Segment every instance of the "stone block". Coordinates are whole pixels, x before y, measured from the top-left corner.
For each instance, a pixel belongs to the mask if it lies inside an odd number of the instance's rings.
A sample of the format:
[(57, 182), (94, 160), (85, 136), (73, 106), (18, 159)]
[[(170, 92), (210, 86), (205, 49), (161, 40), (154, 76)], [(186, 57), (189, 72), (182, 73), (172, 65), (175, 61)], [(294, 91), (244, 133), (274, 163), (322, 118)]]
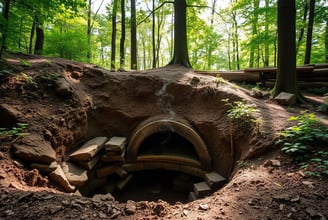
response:
[(105, 143), (105, 147), (106, 151), (117, 152), (122, 152), (124, 149), (126, 142), (126, 137), (112, 137), (109, 141)]
[(56, 154), (51, 145), (38, 135), (32, 135), (34, 134), (23, 137), (20, 142), (13, 145), (14, 151), (15, 156), (16, 156), (21, 159), (32, 162), (49, 164), (54, 161), (56, 160)]
[(91, 159), (92, 160), (86, 161), (78, 161), (76, 162), (84, 168), (88, 170), (92, 170), (99, 161), (100, 161), (101, 157), (100, 155), (96, 155), (96, 156)]
[(210, 187), (213, 188), (218, 188), (222, 186), (226, 181), (226, 179), (217, 173), (216, 172), (212, 172), (210, 173), (206, 173), (205, 176), (205, 180)]
[(296, 95), (294, 94), (289, 93), (285, 92), (281, 92), (278, 96), (275, 97), (275, 99), (278, 103), (283, 105), (290, 106), (296, 103)]
[(53, 162), (49, 164), (35, 163), (31, 163), (30, 166), (32, 169), (36, 169), (43, 173), (48, 174), (52, 172), (57, 169), (57, 167), (60, 165), (56, 162)]
[(75, 161), (88, 161), (92, 159), (101, 149), (103, 149), (105, 142), (108, 140), (107, 137), (97, 137), (93, 139), (92, 139), (87, 142), (80, 148), (74, 152), (70, 155), (70, 159), (71, 159)]
[(100, 178), (108, 176), (112, 174), (116, 174), (121, 177), (125, 177), (127, 174), (127, 172), (123, 169), (115, 165), (112, 165), (108, 166), (100, 168), (96, 171), (98, 179), (99, 178)]
[(75, 189), (75, 187), (70, 184), (63, 171), (61, 167), (59, 165), (56, 170), (51, 173), (50, 174), (49, 176), (51, 179), (52, 180), (61, 186), (65, 191), (70, 193), (74, 191)]
[(193, 191), (191, 191), (188, 196), (188, 202), (191, 202), (197, 200), (197, 197), (195, 192)]
[(61, 164), (64, 173), (70, 183), (70, 184), (74, 185), (79, 186), (83, 185), (88, 179), (87, 171), (73, 164), (68, 162), (65, 162)]
[(210, 194), (212, 190), (211, 189), (207, 183), (205, 182), (199, 182), (201, 183), (197, 183), (193, 185), (193, 188), (197, 198), (201, 198)]
[(125, 151), (124, 151), (119, 154), (114, 155), (112, 154), (106, 154), (102, 156), (102, 161), (105, 162), (124, 162), (125, 160)]

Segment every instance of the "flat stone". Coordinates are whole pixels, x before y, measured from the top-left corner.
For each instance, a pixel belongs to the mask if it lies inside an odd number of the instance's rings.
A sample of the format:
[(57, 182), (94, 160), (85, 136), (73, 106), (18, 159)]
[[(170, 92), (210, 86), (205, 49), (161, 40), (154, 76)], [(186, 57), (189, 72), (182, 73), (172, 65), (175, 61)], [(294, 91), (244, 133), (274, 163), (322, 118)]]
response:
[(100, 155), (96, 155), (96, 156), (91, 159), (92, 160), (86, 161), (78, 161), (76, 162), (84, 168), (88, 170), (92, 170), (97, 163), (98, 163), (101, 158), (101, 156)]
[(226, 181), (226, 179), (222, 176), (215, 172), (210, 172), (212, 173), (206, 173), (205, 176), (205, 180), (209, 186), (214, 188), (221, 187)]
[(56, 91), (59, 95), (64, 96), (68, 96), (72, 94), (72, 88), (68, 81), (64, 78), (59, 78), (58, 80), (57, 78), (56, 85)]
[(65, 162), (61, 164), (63, 171), (69, 182), (73, 185), (80, 186), (84, 184), (88, 179), (87, 171), (73, 164), (68, 162)]
[(114, 197), (109, 193), (105, 194), (97, 194), (92, 197), (92, 200), (98, 202), (104, 201), (102, 202), (109, 201), (115, 201)]
[(115, 155), (111, 154), (107, 154), (103, 155), (101, 160), (105, 162), (124, 162), (125, 160), (125, 151), (123, 151), (123, 152), (117, 155), (117, 154)]
[(57, 169), (57, 167), (60, 165), (56, 162), (53, 162), (49, 164), (33, 163), (31, 163), (30, 166), (31, 168), (39, 170), (41, 172), (48, 174), (52, 172)]
[(197, 183), (193, 185), (193, 188), (196, 194), (196, 197), (199, 198), (209, 195), (211, 193), (211, 189), (207, 183), (205, 182), (199, 182), (201, 183)]
[(51, 145), (38, 135), (29, 135), (24, 137), (23, 137), (20, 143), (15, 144), (13, 145), (14, 151), (15, 156), (24, 160), (31, 161), (29, 162), (45, 163), (49, 164), (54, 161), (56, 160), (56, 154)]
[(76, 151), (74, 152), (70, 155), (70, 159), (74, 160), (75, 161), (86, 161), (90, 160), (102, 149), (103, 149), (105, 142), (108, 140), (107, 137), (97, 137), (92, 139), (87, 142), (80, 148)]
[(105, 143), (105, 147), (106, 151), (122, 152), (125, 146), (126, 142), (126, 137), (111, 137), (109, 141)]
[(283, 105), (290, 106), (296, 103), (296, 95), (294, 94), (289, 93), (285, 92), (281, 92), (280, 94), (279, 92), (279, 95), (275, 97), (275, 99), (278, 103)]
[(50, 173), (49, 177), (55, 182), (61, 186), (65, 191), (70, 193), (74, 191), (75, 189), (75, 187), (70, 184), (63, 171), (61, 167), (59, 165), (56, 170), (51, 173)]

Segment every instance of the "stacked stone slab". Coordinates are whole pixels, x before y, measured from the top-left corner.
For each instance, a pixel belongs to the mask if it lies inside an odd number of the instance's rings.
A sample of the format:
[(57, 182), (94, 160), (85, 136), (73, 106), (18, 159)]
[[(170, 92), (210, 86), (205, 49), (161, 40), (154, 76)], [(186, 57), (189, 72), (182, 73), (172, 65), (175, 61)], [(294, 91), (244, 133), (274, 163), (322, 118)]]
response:
[(105, 143), (105, 153), (102, 157), (102, 161), (107, 162), (124, 162), (125, 158), (125, 152), (126, 138), (124, 137), (112, 137), (109, 141)]
[(196, 183), (193, 186), (193, 190), (195, 191), (190, 192), (188, 200), (191, 201), (193, 201), (199, 198), (201, 198), (207, 196), (222, 186), (226, 181), (226, 179), (219, 174), (215, 172), (209, 172), (211, 173), (206, 173), (204, 177), (205, 181), (204, 182)]
[(87, 142), (80, 148), (71, 154), (70, 154), (69, 158), (83, 167), (88, 170), (91, 170), (98, 162), (100, 158), (101, 157), (97, 154), (104, 148), (106, 141), (109, 139), (106, 137), (97, 137), (92, 139)]

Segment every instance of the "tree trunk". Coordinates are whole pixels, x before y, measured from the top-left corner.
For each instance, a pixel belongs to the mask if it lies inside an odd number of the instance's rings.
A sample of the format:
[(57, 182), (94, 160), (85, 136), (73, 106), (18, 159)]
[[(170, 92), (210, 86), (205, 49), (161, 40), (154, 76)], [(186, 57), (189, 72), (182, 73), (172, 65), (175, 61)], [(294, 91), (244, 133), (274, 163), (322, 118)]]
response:
[[(264, 67), (269, 67), (269, 47), (270, 43), (268, 39), (270, 38), (269, 37), (269, 13), (270, 12), (266, 11), (265, 16), (265, 39), (267, 39), (265, 42), (264, 55)], [(269, 8), (269, 2), (270, 4), (269, 0), (265, 0), (265, 7), (268, 8)]]
[(152, 12), (153, 10), (152, 17), (152, 53), (153, 57), (152, 62), (152, 68), (156, 68), (156, 53), (155, 36), (155, 0), (152, 0)]
[(303, 38), (304, 34), (304, 27), (306, 23), (306, 20), (308, 12), (308, 0), (305, 0), (304, 3), (303, 16), (302, 23), (302, 27), (301, 27), (298, 39), (296, 46), (296, 54), (297, 54)]
[(125, 0), (121, 0), (121, 31), (120, 48), (120, 66), (119, 70), (122, 71), (124, 71), (125, 59), (125, 26)]
[(257, 38), (258, 30), (257, 32), (258, 19), (258, 15), (259, 5), (260, 1), (258, 0), (253, 0), (253, 11), (252, 28), (252, 35), (250, 49), (250, 56), (249, 67), (254, 67), (255, 53), (256, 48), (258, 48), (258, 42), (253, 40)]
[(91, 8), (92, 2), (93, 1), (89, 0), (88, 5), (88, 12), (87, 29), (87, 62), (90, 62), (91, 56)]
[(116, 20), (117, 12), (117, 8), (118, 0), (114, 0), (113, 6), (112, 21), (112, 27), (111, 44), (111, 71), (115, 71), (115, 66), (116, 48), (116, 32), (117, 32), (116, 28), (117, 24)]
[(10, 0), (5, 0), (3, 4), (3, 13), (4, 23), (1, 28), (2, 32), (2, 39), (0, 51), (0, 60), (2, 57), (3, 51), (5, 50), (6, 46), (6, 41), (8, 26), (9, 15), (10, 5)]
[(35, 43), (34, 54), (41, 55), (43, 50), (44, 38), (43, 24), (40, 21), (38, 17), (37, 16), (35, 20), (36, 22), (36, 39)]
[(296, 52), (295, 13), (295, 0), (278, 0), (278, 60), (277, 77), (273, 91), (273, 96), (276, 97), (281, 92), (286, 92), (291, 93), (296, 95), (299, 101), (302, 101), (303, 99), (298, 89), (297, 79), (296, 74)]
[[(212, 60), (213, 46), (210, 42), (208, 45), (207, 52), (207, 69), (210, 70), (212, 65)], [(212, 9), (211, 11), (210, 26), (212, 30), (214, 26), (214, 21), (215, 9), (217, 1), (218, 0), (213, 0), (212, 3)]]
[(32, 54), (33, 48), (33, 42), (35, 30), (36, 24), (36, 16), (34, 16), (32, 25), (30, 34), (29, 49), (29, 54)]
[(309, 64), (311, 59), (311, 55), (312, 39), (313, 28), (314, 16), (315, 4), (315, 0), (310, 0), (309, 11), (308, 24), (307, 33), (306, 48), (304, 64)]
[(174, 0), (174, 13), (175, 17), (174, 22), (174, 51), (173, 58), (169, 64), (169, 65), (174, 64), (179, 64), (187, 67), (191, 67), (191, 65), (189, 61), (187, 43), (186, 19), (186, 0)]
[(328, 63), (328, 21), (326, 20), (325, 26), (326, 24), (325, 33), (325, 62)]
[(136, 4), (135, 0), (131, 0), (131, 69), (136, 70), (137, 70), (137, 33), (136, 16)]

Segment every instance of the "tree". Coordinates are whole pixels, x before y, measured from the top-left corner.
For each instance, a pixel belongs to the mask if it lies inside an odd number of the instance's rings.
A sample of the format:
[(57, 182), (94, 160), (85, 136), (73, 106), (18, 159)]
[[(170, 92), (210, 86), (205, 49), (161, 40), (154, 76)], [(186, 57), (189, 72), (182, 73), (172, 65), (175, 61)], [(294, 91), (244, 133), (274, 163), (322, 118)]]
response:
[(304, 63), (305, 64), (309, 64), (311, 59), (311, 54), (312, 40), (313, 26), (314, 18), (315, 4), (315, 0), (310, 0), (309, 5), (309, 10), (308, 25), (307, 32), (306, 49)]
[(136, 70), (137, 70), (137, 33), (136, 16), (136, 2), (135, 0), (131, 0), (131, 69)]
[(125, 32), (126, 34), (125, 25), (125, 0), (121, 0), (121, 31), (120, 48), (120, 66), (119, 70), (122, 71), (124, 71), (125, 59)]
[(303, 101), (303, 98), (298, 88), (296, 73), (296, 46), (295, 19), (295, 0), (278, 0), (278, 62), (277, 77), (273, 91), (273, 96), (275, 97), (282, 92), (286, 92), (291, 93), (296, 95), (298, 101)]
[(111, 71), (115, 71), (115, 66), (116, 48), (116, 37), (117, 27), (116, 29), (117, 23), (116, 18), (117, 18), (118, 0), (114, 0), (113, 4), (112, 15), (112, 27), (111, 44)]
[(174, 0), (174, 13), (175, 17), (174, 22), (174, 50), (173, 57), (169, 65), (175, 64), (179, 64), (187, 67), (191, 67), (188, 54), (187, 41), (186, 19), (186, 9), (187, 7), (186, 0)]
[(4, 19), (2, 23), (1, 21), (1, 26), (0, 24), (2, 38), (0, 52), (0, 60), (2, 57), (2, 55), (5, 48), (7, 35), (8, 25), (9, 15), (10, 5), (10, 1), (12, 0), (5, 0), (3, 3), (3, 17)]

